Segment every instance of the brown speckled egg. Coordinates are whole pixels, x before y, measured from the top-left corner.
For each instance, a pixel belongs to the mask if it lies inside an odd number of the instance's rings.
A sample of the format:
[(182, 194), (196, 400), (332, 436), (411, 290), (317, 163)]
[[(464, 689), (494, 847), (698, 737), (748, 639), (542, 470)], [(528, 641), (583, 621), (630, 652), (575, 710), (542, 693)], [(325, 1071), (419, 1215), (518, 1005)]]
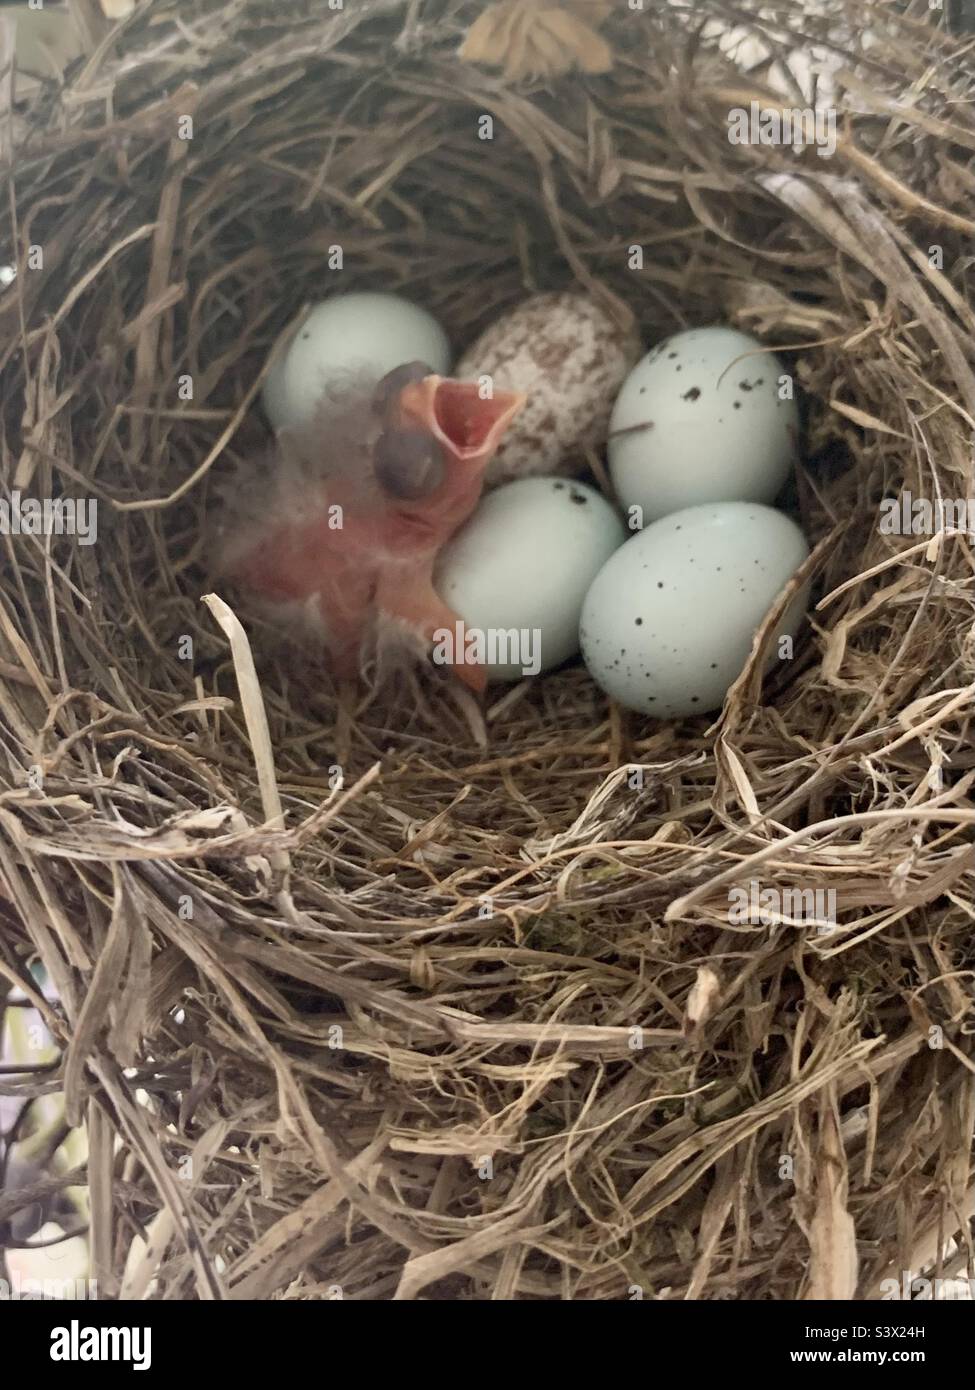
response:
[(489, 487), (516, 478), (544, 474), (575, 475), (585, 467), (585, 449), (605, 446), (610, 413), (619, 388), (642, 352), (636, 329), (621, 329), (604, 307), (587, 293), (576, 290), (537, 294), (498, 318), (462, 356), (452, 374), (463, 381), (489, 375), (496, 389), (526, 392), (528, 403), (510, 427), (485, 477)]

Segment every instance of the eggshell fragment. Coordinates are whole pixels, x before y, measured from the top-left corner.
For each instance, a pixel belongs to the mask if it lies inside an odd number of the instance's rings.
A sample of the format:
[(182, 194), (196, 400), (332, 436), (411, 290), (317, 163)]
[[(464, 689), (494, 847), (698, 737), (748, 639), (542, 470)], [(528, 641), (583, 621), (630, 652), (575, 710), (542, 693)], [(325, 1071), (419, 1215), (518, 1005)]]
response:
[[(808, 545), (798, 526), (785, 514), (757, 503), (725, 502), (684, 509), (652, 523), (615, 552), (603, 566), (585, 597), (580, 622), (580, 640), (584, 660), (597, 683), (618, 702), (631, 709), (668, 719), (719, 709), (727, 691), (745, 666), (755, 633), (778, 593), (807, 557)], [(780, 659), (779, 637), (795, 637), (808, 601), (808, 585), (791, 604), (773, 640), (767, 671)]]
[(634, 327), (622, 329), (601, 304), (587, 294), (575, 290), (538, 294), (500, 316), (460, 358), (453, 373), (463, 381), (488, 377), (497, 389), (525, 391), (528, 403), (508, 432), (485, 477), (488, 486), (519, 477), (546, 474), (574, 475), (586, 467), (585, 449), (604, 447), (613, 398), (642, 350)]

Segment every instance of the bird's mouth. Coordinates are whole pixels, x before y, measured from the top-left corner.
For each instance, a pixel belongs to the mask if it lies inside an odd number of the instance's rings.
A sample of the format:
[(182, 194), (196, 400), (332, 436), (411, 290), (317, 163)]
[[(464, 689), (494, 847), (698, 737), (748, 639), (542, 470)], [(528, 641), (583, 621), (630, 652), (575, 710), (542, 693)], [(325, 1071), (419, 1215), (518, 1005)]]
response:
[(525, 405), (527, 398), (523, 393), (496, 390), (489, 398), (482, 398), (480, 386), (431, 375), (420, 382), (408, 384), (401, 393), (400, 404), (403, 415), (409, 420), (427, 429), (459, 459), (479, 461), (494, 455), (509, 424)]

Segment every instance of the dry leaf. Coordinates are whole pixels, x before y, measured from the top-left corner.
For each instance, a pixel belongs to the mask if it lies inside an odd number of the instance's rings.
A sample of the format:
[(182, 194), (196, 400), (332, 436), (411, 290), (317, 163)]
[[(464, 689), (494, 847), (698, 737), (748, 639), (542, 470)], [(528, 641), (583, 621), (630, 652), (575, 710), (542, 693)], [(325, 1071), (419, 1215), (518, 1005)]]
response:
[(684, 1028), (685, 1035), (690, 1035), (702, 1026), (711, 1015), (721, 990), (719, 977), (714, 970), (706, 965), (698, 969), (696, 980), (689, 993), (685, 1007)]
[(410, 979), (413, 986), (428, 992), (432, 991), (436, 988), (437, 976), (431, 959), (426, 949), (422, 945), (414, 950), (410, 963)]
[(472, 26), (460, 51), (464, 61), (502, 68), (507, 79), (515, 81), (538, 77), (554, 77), (576, 69), (589, 73), (604, 73), (612, 67), (613, 54), (610, 46), (594, 29), (609, 15), (612, 5), (601, 0), (565, 0), (539, 4), (537, 0), (500, 0), (482, 13)]
[(10, 42), (14, 44), (18, 74), (17, 93), (21, 97), (33, 90), (35, 79), (48, 79), (61, 76), (67, 66), (82, 54), (84, 50), (81, 34), (71, 13), (51, 10), (29, 10), (24, 3), (15, 6), (3, 6), (0, 16), (10, 24)]
[(539, 16), (538, 30), (540, 35), (546, 29), (556, 42), (556, 50), (554, 62), (558, 63), (562, 54), (570, 58), (566, 67), (556, 67), (554, 71), (566, 71), (573, 65), (588, 73), (604, 73), (612, 67), (613, 57), (609, 44), (595, 32), (590, 23), (562, 8), (552, 8)]
[(810, 1247), (809, 1287), (806, 1296), (808, 1300), (852, 1300), (857, 1292), (858, 1258), (854, 1222), (847, 1208), (847, 1164), (832, 1104), (823, 1109), (816, 1175), (816, 1207), (811, 1219), (804, 1227)]

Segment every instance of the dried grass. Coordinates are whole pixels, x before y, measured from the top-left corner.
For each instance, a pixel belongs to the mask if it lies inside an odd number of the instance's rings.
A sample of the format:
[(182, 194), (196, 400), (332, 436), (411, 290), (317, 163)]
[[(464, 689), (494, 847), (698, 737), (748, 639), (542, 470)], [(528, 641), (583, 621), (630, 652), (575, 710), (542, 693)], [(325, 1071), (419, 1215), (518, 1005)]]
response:
[[(3, 487), (99, 498), (99, 544), (1, 537), (0, 722), (2, 729), (0, 976), (30, 990), (62, 1050), (58, 1067), (0, 1080), (7, 1095), (66, 1090), (69, 1117), (91, 1116), (92, 1237), (102, 1290), (184, 1297), (531, 1299), (696, 1298), (875, 1296), (884, 1274), (933, 1262), (949, 1236), (967, 1251), (975, 1197), (972, 1170), (974, 562), (969, 535), (918, 543), (877, 533), (882, 495), (971, 496), (975, 404), (971, 259), (975, 62), (915, 11), (827, 2), (822, 13), (705, 3), (612, 16), (599, 31), (616, 53), (610, 74), (519, 87), (456, 56), (479, 6), (452, 0), (358, 0), (339, 13), (305, 2), (155, 0), (114, 28), (79, 3), (89, 56), (15, 114), (2, 241), (20, 273), (0, 294)], [(440, 313), (459, 344), (528, 290), (579, 281), (634, 306), (648, 340), (687, 324), (729, 319), (784, 351), (806, 394), (807, 451), (794, 503), (812, 539), (818, 604), (787, 679), (763, 692), (751, 667), (715, 723), (657, 724), (613, 709), (578, 668), (505, 693), (482, 715), (425, 678), (385, 698), (333, 688), (251, 634), (259, 684), (231, 609), (211, 598), (202, 535), (213, 487), (262, 436), (254, 399), (267, 353), (303, 303), (335, 289), (324, 256), (338, 242), (346, 254), (341, 284), (398, 287)], [(812, 41), (840, 55), (836, 157), (728, 145), (728, 106), (775, 99), (766, 68), (739, 69), (703, 28), (714, 13), (735, 17), (779, 55)], [(835, 888), (841, 925), (827, 937), (803, 925), (729, 926), (727, 888), (756, 878), (783, 888)], [(61, 1002), (40, 1001), (25, 972), (40, 958)], [(497, 121), (492, 145), (475, 139), (480, 112)], [(647, 248), (643, 272), (625, 268), (630, 244)], [(27, 268), (28, 245), (43, 245), (44, 270)]]

